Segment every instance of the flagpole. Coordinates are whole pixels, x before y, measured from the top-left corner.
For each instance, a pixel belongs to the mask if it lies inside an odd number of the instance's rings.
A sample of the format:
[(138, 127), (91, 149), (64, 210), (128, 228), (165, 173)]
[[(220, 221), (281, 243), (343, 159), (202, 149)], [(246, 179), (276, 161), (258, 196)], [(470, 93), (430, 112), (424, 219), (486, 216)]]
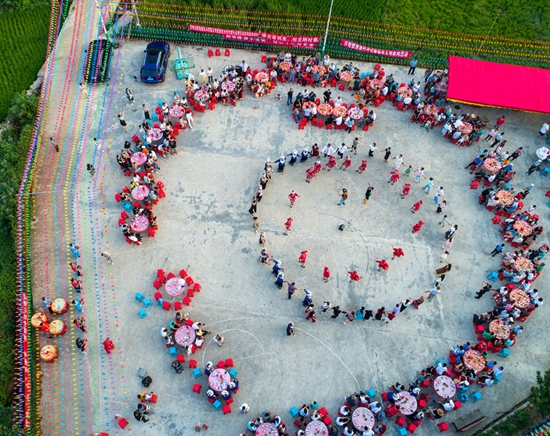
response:
[(320, 61), (323, 62), (326, 47), (326, 43), (328, 35), (331, 17), (333, 6), (333, 1), (335, 0), (331, 0), (330, 8), (328, 17), (327, 22), (324, 38)]

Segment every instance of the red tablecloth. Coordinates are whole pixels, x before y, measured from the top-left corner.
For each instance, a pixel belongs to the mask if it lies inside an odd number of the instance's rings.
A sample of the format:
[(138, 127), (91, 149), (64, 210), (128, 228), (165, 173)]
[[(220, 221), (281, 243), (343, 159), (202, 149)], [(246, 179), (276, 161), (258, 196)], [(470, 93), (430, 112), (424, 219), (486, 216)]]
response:
[(364, 116), (365, 115), (363, 110), (357, 107), (356, 107), (349, 109), (348, 114), (350, 117), (351, 118), (355, 120), (359, 120), (363, 118)]
[(347, 110), (346, 108), (342, 106), (337, 106), (339, 107), (334, 107), (332, 110), (333, 115), (334, 115), (337, 117), (345, 117), (347, 114)]
[(130, 159), (132, 163), (139, 165), (140, 165), (144, 164), (147, 160), (147, 156), (145, 153), (139, 152), (137, 152), (132, 154)]
[(224, 81), (223, 83), (222, 81), (221, 88), (224, 90), (228, 92), (231, 92), (235, 90), (236, 89), (236, 85), (234, 82), (228, 81)]
[(446, 376), (438, 376), (434, 381), (434, 389), (437, 395), (443, 398), (452, 398), (456, 393), (456, 389), (455, 385), (453, 381), (450, 377)]
[(374, 415), (371, 410), (365, 407), (358, 407), (353, 411), (352, 418), (352, 422), (356, 429), (362, 431), (367, 427), (371, 429), (373, 428), (375, 423), (375, 419)]
[(213, 371), (210, 375), (208, 381), (209, 381), (209, 385), (214, 391), (220, 392), (227, 389), (230, 382), (230, 376), (228, 372), (224, 369), (218, 368)]
[(514, 303), (515, 306), (521, 308), (527, 308), (530, 304), (530, 299), (528, 295), (525, 291), (518, 289), (513, 289), (510, 294), (510, 299), (515, 302)]
[(400, 392), (401, 399), (395, 403), (399, 406), (399, 412), (405, 415), (412, 415), (416, 411), (417, 407), (417, 402), (416, 397), (412, 395), (408, 392), (404, 391), (405, 392)]
[(173, 277), (166, 282), (165, 287), (167, 294), (173, 297), (177, 296), (181, 294), (185, 288), (185, 281), (182, 279), (178, 277)]
[(255, 433), (256, 436), (277, 436), (279, 435), (278, 431), (274, 425), (270, 423), (262, 423), (257, 429)]
[(331, 114), (333, 110), (332, 106), (331, 106), (328, 104), (320, 104), (318, 107), (318, 113), (324, 116), (327, 116)]
[(510, 327), (503, 322), (502, 320), (498, 319), (491, 321), (489, 325), (489, 330), (495, 337), (495, 338), (503, 340), (508, 339), (510, 335)]
[(532, 232), (532, 228), (527, 222), (522, 220), (519, 220), (514, 223), (513, 227), (520, 235), (524, 237), (530, 235)]
[(481, 372), (484, 368), (486, 363), (486, 359), (482, 356), (480, 352), (476, 350), (467, 350), (464, 354), (462, 359), (465, 365), (473, 369), (477, 372)]
[(149, 189), (145, 186), (143, 185), (139, 185), (141, 186), (137, 186), (133, 189), (131, 194), (134, 199), (138, 200), (142, 200), (147, 197), (149, 193)]
[(175, 341), (178, 345), (185, 346), (191, 345), (194, 341), (196, 337), (196, 334), (193, 328), (190, 326), (185, 325), (178, 328), (175, 334)]
[(322, 422), (320, 421), (311, 421), (307, 426), (305, 430), (305, 432), (306, 436), (328, 436), (328, 429), (326, 425)]
[(261, 83), (267, 82), (269, 80), (269, 76), (267, 73), (263, 72), (260, 72), (255, 75), (255, 80)]
[(130, 225), (130, 228), (135, 232), (141, 232), (145, 230), (149, 227), (149, 220), (145, 217), (140, 215), (136, 215), (133, 219)]
[(340, 78), (342, 81), (349, 82), (353, 77), (349, 72), (345, 71), (344, 71), (340, 74)]

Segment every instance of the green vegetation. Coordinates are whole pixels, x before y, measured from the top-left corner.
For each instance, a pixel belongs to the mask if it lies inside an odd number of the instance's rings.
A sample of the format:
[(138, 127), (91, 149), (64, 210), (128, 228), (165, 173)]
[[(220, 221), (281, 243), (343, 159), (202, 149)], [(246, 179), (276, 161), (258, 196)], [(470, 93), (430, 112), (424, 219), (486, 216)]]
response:
[[(0, 121), (5, 118), (12, 98), (17, 92), (27, 89), (35, 80), (38, 72), (44, 63), (45, 59), (49, 28), (50, 8), (48, 4), (40, 4), (23, 10), (19, 10), (0, 7), (0, 52), (2, 57), (0, 64)], [(22, 1), (22, 7), (28, 4)], [(6, 4), (5, 0), (0, 4)]]
[(531, 390), (532, 397), (531, 400), (532, 404), (539, 410), (541, 414), (545, 416), (550, 414), (550, 369), (545, 372), (543, 377), (540, 371), (537, 371), (537, 386), (532, 387)]
[[(389, 0), (382, 2), (366, 2), (362, 0), (334, 0), (333, 16), (338, 17), (356, 19), (380, 23), (405, 25), (406, 26), (486, 36), (497, 16), (495, 24), (490, 33), (491, 36), (535, 40), (550, 41), (550, 3), (546, 0), (532, 0), (528, 2), (522, 2), (515, 0), (484, 0), (460, 2), (451, 2), (444, 0)], [(141, 4), (151, 4), (186, 5), (227, 9), (328, 15), (331, 0), (295, 0), (291, 1), (253, 0), (142, 0)]]
[(506, 419), (485, 432), (481, 433), (482, 436), (516, 436), (535, 422), (538, 415), (534, 414), (532, 409), (527, 407), (519, 410)]
[(11, 426), (11, 415), (9, 411), (13, 382), (15, 320), (14, 316), (16, 287), (16, 197), (21, 181), (31, 140), (38, 100), (37, 95), (33, 94), (29, 95), (24, 91), (15, 96), (10, 107), (6, 125), (0, 136), (0, 187), (0, 239), (2, 243), (0, 247), (0, 299), (2, 303), (0, 307), (0, 361), (0, 434), (7, 435), (11, 434), (7, 428)]

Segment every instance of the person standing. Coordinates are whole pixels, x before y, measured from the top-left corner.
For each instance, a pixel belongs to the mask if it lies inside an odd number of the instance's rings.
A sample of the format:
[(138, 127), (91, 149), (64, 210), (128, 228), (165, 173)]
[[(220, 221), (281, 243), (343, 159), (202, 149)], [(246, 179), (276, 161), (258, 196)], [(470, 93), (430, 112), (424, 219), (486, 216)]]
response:
[(87, 339), (83, 339), (79, 337), (77, 337), (75, 341), (77, 348), (84, 354), (86, 354), (86, 351)]
[(304, 288), (301, 288), (297, 287), (295, 282), (285, 281), (286, 284), (287, 282), (288, 288), (287, 290), (288, 294), (288, 299), (290, 300), (297, 289), (298, 290), (304, 290)]
[(340, 159), (343, 159), (344, 153), (346, 152), (347, 148), (343, 142), (339, 148), (338, 146), (337, 153)]
[(342, 310), (342, 313), (344, 313), (346, 317), (345, 322), (344, 320), (343, 324), (346, 325), (350, 322), (353, 322), (355, 319), (355, 312), (353, 311)]
[(124, 118), (124, 109), (118, 116), (118, 118), (120, 122), (121, 126), (123, 129), (123, 130), (127, 132), (128, 131), (128, 127), (126, 122)]
[(294, 323), (292, 322), (290, 322), (287, 326), (286, 330), (287, 334), (287, 336), (291, 336), (295, 335), (294, 328)]
[(340, 306), (334, 306), (336, 307), (332, 307), (333, 316), (332, 314), (331, 317), (332, 318), (334, 319), (337, 318), (342, 311), (339, 307)]
[(284, 225), (286, 229), (284, 233), (286, 235), (288, 235), (288, 233), (291, 229), (293, 221), (293, 219), (292, 217), (288, 217), (287, 220)]
[(59, 152), (59, 147), (56, 141), (53, 137), (50, 137), (49, 139), (52, 146), (55, 150), (57, 152)]
[(443, 201), (444, 199), (444, 191), (442, 186), (440, 186), (435, 196), (434, 197), (434, 203), (437, 205)]
[(395, 162), (394, 168), (396, 171), (399, 170), (400, 166), (404, 163), (402, 154), (399, 154), (398, 156), (394, 158)]
[(369, 186), (367, 189), (365, 194), (364, 205), (367, 205), (370, 198), (374, 189), (372, 186)]
[(376, 143), (371, 143), (369, 147), (369, 151), (368, 156), (370, 157), (374, 157), (374, 152), (377, 150)]
[(421, 167), (417, 170), (415, 178), (415, 182), (418, 183), (420, 182), (421, 178), (426, 178), (424, 174), (424, 167)]
[(431, 176), (428, 180), (427, 184), (423, 187), (424, 191), (428, 194), (430, 193), (431, 187), (433, 186), (433, 182), (434, 180)]
[(330, 277), (330, 271), (328, 267), (326, 266), (325, 265), (323, 272), (323, 278), (326, 284), (329, 281)]
[(429, 293), (428, 300), (429, 301), (431, 301), (431, 299), (437, 296), (441, 293), (441, 290), (439, 286), (435, 286), (435, 287), (429, 290), (424, 292), (423, 294)]
[(287, 105), (289, 105), (293, 104), (293, 88), (290, 88), (290, 89), (287, 94)]
[(218, 334), (214, 337), (213, 341), (220, 347), (222, 347), (222, 346), (225, 341), (224, 337)]
[(549, 126), (550, 121), (543, 123), (543, 124), (538, 134), (539, 134), (539, 139), (540, 139), (545, 136), (550, 128), (550, 124)]
[(101, 255), (107, 262), (108, 265), (114, 265), (114, 262), (112, 257), (108, 251), (104, 251), (106, 252), (102, 252)]
[(126, 95), (131, 105), (135, 104), (134, 103), (134, 97), (130, 89), (128, 88), (126, 88), (125, 93), (126, 91)]
[(92, 178), (95, 174), (95, 169), (93, 165), (88, 163), (87, 166), (87, 170), (90, 174)]
[(144, 118), (146, 120), (151, 120), (151, 118), (148, 106), (145, 104), (143, 104)]
[(335, 152), (334, 148), (332, 147), (330, 143), (328, 143), (323, 149), (323, 153), (325, 158), (329, 157), (333, 153)]
[(309, 250), (310, 249), (301, 251), (301, 253), (298, 260), (302, 267), (303, 268), (305, 268), (305, 266), (307, 259), (307, 255)]
[(110, 338), (106, 338), (106, 339), (103, 343), (103, 345), (104, 349), (107, 354), (111, 354), (111, 351), (115, 349), (114, 343), (113, 342)]
[(408, 75), (414, 75), (416, 67), (418, 63), (418, 61), (416, 57), (414, 57), (412, 61), (410, 63), (410, 67), (408, 73)]
[(491, 253), (491, 257), (495, 257), (498, 254), (502, 252), (504, 248), (504, 244), (502, 243), (496, 246)]
[(388, 162), (389, 157), (390, 159), (391, 153), (391, 147), (387, 147), (385, 150), (384, 160), (387, 164)]
[(523, 147), (519, 147), (510, 155), (509, 160), (512, 161), (516, 160), (516, 159), (522, 155), (523, 151)]
[(290, 201), (290, 208), (292, 208), (295, 202), (297, 197), (300, 197), (300, 195), (293, 190), (292, 190), (288, 197)]
[(485, 281), (482, 282), (485, 284), (476, 294), (475, 299), (481, 299), (482, 296), (486, 293), (491, 291), (492, 287), (492, 285)]
[(341, 198), (338, 204), (339, 205), (345, 205), (348, 196), (348, 192), (346, 188), (340, 188), (342, 189), (338, 189), (337, 191)]

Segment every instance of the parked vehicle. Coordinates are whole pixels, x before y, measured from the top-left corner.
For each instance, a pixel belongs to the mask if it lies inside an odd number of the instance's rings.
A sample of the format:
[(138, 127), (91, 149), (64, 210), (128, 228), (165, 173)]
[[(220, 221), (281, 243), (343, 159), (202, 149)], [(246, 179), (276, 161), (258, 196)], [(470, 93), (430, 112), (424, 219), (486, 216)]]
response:
[(149, 43), (144, 53), (144, 58), (140, 73), (141, 81), (145, 83), (157, 83), (164, 82), (169, 58), (170, 56), (170, 47), (168, 43), (158, 41)]

